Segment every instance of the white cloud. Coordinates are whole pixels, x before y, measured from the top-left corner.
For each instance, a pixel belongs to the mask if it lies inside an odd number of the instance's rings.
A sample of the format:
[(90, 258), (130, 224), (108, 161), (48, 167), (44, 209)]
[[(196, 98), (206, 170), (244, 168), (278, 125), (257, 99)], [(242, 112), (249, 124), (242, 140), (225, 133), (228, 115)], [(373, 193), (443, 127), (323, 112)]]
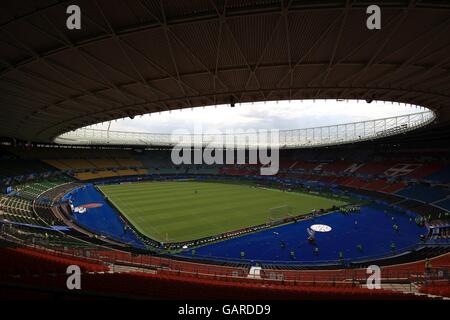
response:
[[(383, 118), (424, 111), (423, 108), (403, 104), (373, 101), (370, 105), (364, 101), (309, 100), (288, 102), (288, 101), (239, 104), (232, 108), (227, 105), (204, 107), (171, 111), (137, 117), (132, 120), (128, 118), (115, 121), (111, 124), (111, 130), (162, 133), (169, 133), (177, 129), (184, 129), (192, 131), (195, 125), (201, 125), (204, 131), (234, 129), (295, 129), (338, 124)], [(104, 123), (90, 127), (105, 129), (108, 124)]]

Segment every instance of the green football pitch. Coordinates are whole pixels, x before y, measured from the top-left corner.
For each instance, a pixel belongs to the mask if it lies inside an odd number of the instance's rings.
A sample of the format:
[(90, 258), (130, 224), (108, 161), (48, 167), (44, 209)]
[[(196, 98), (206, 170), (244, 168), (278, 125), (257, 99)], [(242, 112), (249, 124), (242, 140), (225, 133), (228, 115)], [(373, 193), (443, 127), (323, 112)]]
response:
[(164, 242), (178, 242), (192, 240), (266, 223), (270, 220), (271, 215), (277, 214), (294, 215), (307, 214), (316, 209), (342, 205), (341, 201), (308, 194), (293, 192), (285, 192), (274, 189), (257, 188), (252, 184), (245, 183), (182, 181), (172, 181), (168, 182), (153, 182), (122, 184), (101, 186), (100, 189), (116, 207), (140, 232), (153, 239)]

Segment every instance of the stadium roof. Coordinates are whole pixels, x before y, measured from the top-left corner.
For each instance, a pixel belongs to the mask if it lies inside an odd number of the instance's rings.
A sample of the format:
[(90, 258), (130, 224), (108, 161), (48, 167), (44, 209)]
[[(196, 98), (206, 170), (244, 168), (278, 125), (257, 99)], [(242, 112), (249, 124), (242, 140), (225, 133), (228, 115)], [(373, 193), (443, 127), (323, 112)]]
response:
[[(0, 135), (27, 140), (48, 142), (61, 133), (91, 124), (123, 117), (167, 110), (217, 104), (267, 100), (336, 98), (389, 100), (420, 105), (434, 109), (444, 124), (450, 117), (450, 4), (446, 1), (377, 1), (382, 10), (382, 30), (367, 30), (366, 25), (366, 9), (370, 1), (326, 1), (225, 0), (165, 1), (140, 0), (132, 1), (107, 0), (61, 1), (6, 1), (1, 2), (0, 18)], [(66, 26), (66, 7), (75, 3), (81, 7), (82, 30), (68, 30)]]

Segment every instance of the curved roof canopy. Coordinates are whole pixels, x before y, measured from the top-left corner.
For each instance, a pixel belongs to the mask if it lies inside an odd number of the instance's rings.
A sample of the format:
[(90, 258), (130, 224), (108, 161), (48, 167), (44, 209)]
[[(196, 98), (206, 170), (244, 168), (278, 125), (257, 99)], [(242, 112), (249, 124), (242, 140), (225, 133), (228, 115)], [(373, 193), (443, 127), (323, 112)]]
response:
[(89, 128), (81, 128), (61, 135), (55, 138), (55, 142), (59, 144), (88, 145), (119, 145), (176, 147), (174, 146), (195, 147), (200, 146), (210, 148), (249, 148), (269, 146), (285, 149), (293, 148), (294, 149), (337, 145), (378, 139), (406, 133), (428, 125), (435, 120), (435, 114), (431, 111), (415, 113), (386, 118), (308, 128), (284, 130), (251, 130), (240, 132), (216, 134), (189, 133), (183, 134), (171, 133), (153, 133), (106, 130)]
[[(0, 13), (0, 135), (34, 141), (48, 142), (60, 134), (87, 125), (118, 118), (166, 110), (218, 104), (268, 100), (330, 98), (348, 99), (389, 100), (420, 105), (433, 109), (444, 123), (449, 119), (450, 103), (450, 4), (440, 1), (381, 1), (382, 30), (368, 30), (366, 25), (368, 1), (224, 0), (167, 1), (151, 0), (15, 1), (3, 0)], [(81, 30), (68, 30), (66, 26), (66, 8), (75, 3), (81, 8)]]

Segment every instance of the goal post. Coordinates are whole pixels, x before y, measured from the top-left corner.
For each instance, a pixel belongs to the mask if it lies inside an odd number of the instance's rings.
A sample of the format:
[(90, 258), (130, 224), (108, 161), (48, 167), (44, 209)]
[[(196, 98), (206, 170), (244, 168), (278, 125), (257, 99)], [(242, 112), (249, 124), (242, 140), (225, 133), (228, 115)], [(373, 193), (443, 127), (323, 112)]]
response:
[(165, 243), (166, 244), (171, 243), (173, 239), (170, 236), (168, 232), (160, 233), (159, 232), (157, 233), (159, 236), (159, 240), (161, 243)]
[(273, 207), (268, 209), (268, 221), (271, 223), (282, 220), (288, 218), (290, 218), (294, 216), (294, 208), (290, 206), (286, 205), (282, 205), (284, 206)]

